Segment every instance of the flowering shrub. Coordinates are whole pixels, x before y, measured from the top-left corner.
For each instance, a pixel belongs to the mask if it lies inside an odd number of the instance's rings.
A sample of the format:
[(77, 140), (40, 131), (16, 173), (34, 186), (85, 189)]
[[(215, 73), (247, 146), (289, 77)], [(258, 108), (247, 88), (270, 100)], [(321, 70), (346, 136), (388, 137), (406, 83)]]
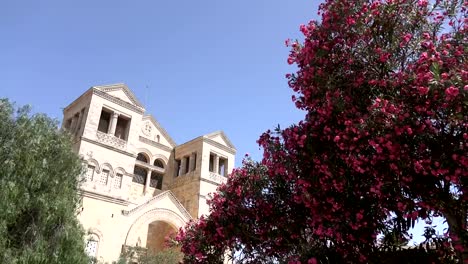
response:
[(332, 255), (345, 262), (360, 263), (372, 262), (379, 245), (376, 238), (380, 234), (397, 233), (404, 239), (408, 239), (407, 230), (419, 219), (429, 221), (435, 216), (444, 216), (448, 224), (446, 247), (438, 247), (440, 258), (448, 258), (451, 244), (459, 259), (468, 261), (467, 203), (468, 197), (468, 74), (466, 58), (467, 42), (467, 2), (454, 0), (326, 0), (320, 7), (321, 22), (313, 21), (299, 27), (305, 37), (304, 43), (289, 40), (285, 43), (292, 48), (287, 63), (298, 65), (298, 72), (287, 75), (289, 85), (295, 93), (293, 100), (298, 108), (307, 111), (304, 120), (284, 130), (266, 131), (258, 141), (265, 153), (260, 166), (247, 160), (241, 168), (233, 172), (226, 185), (222, 186), (211, 202), (211, 215), (191, 224), (179, 237), (188, 263), (220, 263), (226, 251), (244, 263), (263, 263), (274, 260), (289, 263), (327, 263)]

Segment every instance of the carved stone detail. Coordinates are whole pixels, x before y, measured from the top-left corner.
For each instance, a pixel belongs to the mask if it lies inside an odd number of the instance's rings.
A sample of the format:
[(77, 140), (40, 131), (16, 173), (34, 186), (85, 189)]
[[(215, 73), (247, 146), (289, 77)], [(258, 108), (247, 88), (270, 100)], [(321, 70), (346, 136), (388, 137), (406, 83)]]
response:
[(126, 148), (126, 141), (116, 137), (110, 134), (102, 133), (104, 132), (97, 131), (96, 138), (97, 136), (97, 141), (104, 144), (120, 149), (125, 150)]
[(142, 127), (142, 132), (145, 136), (150, 137), (151, 137), (152, 131), (152, 127), (151, 123), (147, 121), (147, 122), (144, 123)]
[(222, 184), (227, 182), (227, 178), (216, 173), (210, 172), (209, 175), (209, 179), (219, 184)]

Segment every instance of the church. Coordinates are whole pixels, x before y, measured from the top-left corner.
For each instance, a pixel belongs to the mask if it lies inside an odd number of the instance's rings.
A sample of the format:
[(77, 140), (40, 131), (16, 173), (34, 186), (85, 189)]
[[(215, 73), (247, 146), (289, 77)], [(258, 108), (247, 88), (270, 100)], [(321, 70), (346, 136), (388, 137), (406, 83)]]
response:
[(128, 247), (140, 246), (154, 252), (163, 250), (166, 235), (174, 233), (187, 222), (209, 212), (206, 202), (219, 185), (226, 182), (227, 176), (233, 169), (236, 150), (224, 132), (218, 131), (198, 137), (178, 145), (152, 115), (145, 112), (145, 108), (125, 84), (112, 84), (90, 88), (64, 109), (62, 126), (73, 136), (73, 148), (83, 160), (86, 171), (80, 186), (81, 203), (79, 207), (78, 217), (86, 233), (86, 253), (100, 261), (107, 262), (117, 261), (121, 252)]

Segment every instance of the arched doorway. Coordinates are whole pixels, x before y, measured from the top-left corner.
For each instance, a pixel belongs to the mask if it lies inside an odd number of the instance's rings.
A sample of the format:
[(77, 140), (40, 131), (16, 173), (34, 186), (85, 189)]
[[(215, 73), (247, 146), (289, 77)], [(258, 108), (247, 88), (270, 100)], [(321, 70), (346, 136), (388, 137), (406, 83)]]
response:
[[(159, 208), (155, 208), (144, 213), (139, 217), (137, 218), (128, 231), (125, 243), (126, 246), (134, 246), (147, 247), (148, 243), (147, 239), (150, 238), (150, 245), (158, 250), (161, 244), (159, 241), (163, 241), (167, 234), (174, 231), (177, 232), (179, 228), (183, 226), (188, 219), (169, 209)], [(150, 232), (156, 234), (157, 231), (161, 231), (162, 234), (158, 236), (151, 235)]]
[(146, 241), (146, 247), (148, 251), (152, 253), (156, 253), (162, 251), (167, 247), (166, 243), (166, 239), (176, 234), (177, 230), (174, 226), (167, 222), (163, 221), (155, 221), (148, 224), (148, 229)]

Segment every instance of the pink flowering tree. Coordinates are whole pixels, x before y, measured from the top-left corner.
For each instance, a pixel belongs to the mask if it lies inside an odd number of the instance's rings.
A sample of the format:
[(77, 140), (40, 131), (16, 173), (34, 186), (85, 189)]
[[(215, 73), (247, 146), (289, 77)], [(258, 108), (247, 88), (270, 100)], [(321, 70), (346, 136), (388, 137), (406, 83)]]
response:
[[(294, 263), (338, 263), (329, 260), (331, 256), (345, 262), (366, 263), (374, 261), (382, 244), (378, 242), (378, 235), (393, 236), (403, 240), (409, 239), (407, 231), (418, 220), (430, 221), (437, 216), (445, 217), (449, 228), (446, 233), (445, 244), (439, 247), (439, 257), (448, 261), (451, 248), (459, 261), (468, 261), (468, 239), (467, 222), (468, 210), (468, 116), (467, 23), (466, 0), (326, 0), (319, 8), (321, 21), (312, 21), (300, 27), (305, 38), (303, 42), (286, 41), (291, 50), (288, 62), (297, 66), (297, 73), (287, 74), (295, 105), (306, 112), (304, 120), (286, 129), (265, 132), (258, 141), (265, 153), (260, 166), (248, 161), (235, 172), (211, 202), (211, 215), (189, 226), (179, 236), (188, 263), (217, 263), (229, 254), (243, 263), (262, 263), (273, 260)], [(428, 228), (428, 240), (432, 234)]]

